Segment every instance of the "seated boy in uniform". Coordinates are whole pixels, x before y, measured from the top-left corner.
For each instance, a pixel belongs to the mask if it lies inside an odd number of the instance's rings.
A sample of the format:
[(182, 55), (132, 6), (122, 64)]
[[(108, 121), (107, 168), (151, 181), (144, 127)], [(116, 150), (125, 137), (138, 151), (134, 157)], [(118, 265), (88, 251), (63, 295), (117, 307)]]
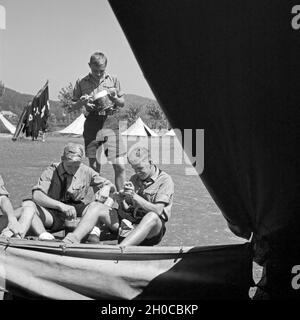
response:
[[(124, 187), (117, 195), (115, 203), (112, 207), (102, 204), (98, 214), (91, 218), (87, 213), (82, 219), (82, 224), (86, 223), (90, 223), (89, 229), (96, 225), (99, 221), (109, 227), (114, 233), (125, 225), (133, 226), (124, 238), (121, 234), (119, 241), (122, 246), (137, 245), (155, 245), (159, 243), (164, 235), (166, 230), (165, 224), (170, 218), (172, 202), (173, 202), (174, 186), (172, 179), (168, 174), (161, 170), (152, 162), (148, 149), (141, 147), (135, 147), (128, 153), (128, 160), (135, 172), (128, 182), (125, 182)], [(73, 233), (69, 233), (63, 241), (70, 243), (80, 242), (86, 235), (84, 229), (78, 226)]]
[[(109, 195), (109, 193), (115, 191), (115, 186), (108, 180), (102, 177), (94, 170), (83, 163), (84, 149), (82, 145), (74, 143), (68, 143), (65, 147), (61, 158), (61, 162), (52, 164), (44, 171), (39, 179), (38, 183), (33, 189), (32, 200), (24, 200), (23, 206), (31, 207), (32, 211), (37, 214), (33, 217), (32, 226), (32, 230), (34, 234), (38, 235), (39, 240), (54, 240), (52, 233), (66, 229), (66, 221), (75, 219), (87, 214), (88, 217), (96, 215), (99, 210), (101, 203), (97, 201), (104, 201)], [(86, 198), (90, 187), (94, 189), (96, 201), (91, 201), (88, 202)], [(92, 230), (87, 223), (87, 227), (82, 226), (87, 234)]]

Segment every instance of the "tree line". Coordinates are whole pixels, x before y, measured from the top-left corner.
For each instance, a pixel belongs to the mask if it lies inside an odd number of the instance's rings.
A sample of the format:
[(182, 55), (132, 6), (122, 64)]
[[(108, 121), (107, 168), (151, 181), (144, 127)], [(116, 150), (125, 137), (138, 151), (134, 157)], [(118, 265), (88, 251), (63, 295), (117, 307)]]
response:
[[(157, 101), (139, 96), (130, 94), (125, 95), (125, 107), (120, 109), (107, 119), (108, 125), (112, 128), (119, 126), (119, 121), (127, 121), (129, 126), (141, 117), (146, 124), (152, 129), (165, 129), (169, 128), (169, 123), (163, 111), (157, 102)], [(58, 101), (50, 101), (50, 116), (48, 122), (50, 131), (54, 131), (68, 125), (80, 115), (81, 110), (76, 111), (72, 111), (70, 107), (73, 93), (73, 84), (71, 83), (61, 89), (58, 96)], [(11, 111), (17, 115), (17, 119), (9, 119), (13, 124), (17, 123), (18, 119), (27, 103), (33, 99), (32, 95), (18, 93), (18, 92), (5, 87), (4, 83), (0, 80), (0, 93), (1, 103), (0, 110), (7, 110)]]

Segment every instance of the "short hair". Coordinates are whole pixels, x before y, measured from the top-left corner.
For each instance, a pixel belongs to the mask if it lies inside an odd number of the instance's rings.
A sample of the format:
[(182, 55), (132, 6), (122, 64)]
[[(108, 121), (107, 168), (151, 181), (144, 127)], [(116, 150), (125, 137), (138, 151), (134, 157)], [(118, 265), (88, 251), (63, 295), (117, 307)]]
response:
[(91, 55), (90, 60), (90, 64), (96, 63), (101, 65), (105, 65), (106, 67), (107, 63), (107, 58), (104, 53), (99, 52), (95, 52), (95, 53)]
[(148, 162), (151, 160), (150, 152), (149, 151), (146, 147), (138, 146), (136, 147), (135, 147), (129, 151), (127, 156), (128, 160), (131, 165), (136, 165), (141, 163)]
[(62, 159), (64, 161), (82, 161), (84, 156), (84, 149), (82, 145), (77, 143), (68, 143), (64, 148)]

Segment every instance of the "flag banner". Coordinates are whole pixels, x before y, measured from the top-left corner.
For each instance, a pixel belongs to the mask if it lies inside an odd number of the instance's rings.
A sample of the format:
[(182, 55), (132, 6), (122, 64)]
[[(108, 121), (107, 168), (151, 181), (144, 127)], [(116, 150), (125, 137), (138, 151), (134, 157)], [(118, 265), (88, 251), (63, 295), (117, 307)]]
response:
[(33, 99), (33, 100), (26, 105), (20, 117), (12, 140), (15, 142), (21, 133), (25, 133), (27, 138), (31, 136), (33, 140), (36, 140), (40, 131), (44, 132), (47, 128), (47, 122), (50, 114), (49, 91), (48, 84), (48, 80), (46, 83)]
[(37, 139), (39, 131), (45, 131), (47, 126), (47, 122), (49, 115), (49, 97), (48, 80), (44, 86), (33, 99), (27, 110), (26, 125), (25, 124), (26, 137), (31, 136), (33, 140)]

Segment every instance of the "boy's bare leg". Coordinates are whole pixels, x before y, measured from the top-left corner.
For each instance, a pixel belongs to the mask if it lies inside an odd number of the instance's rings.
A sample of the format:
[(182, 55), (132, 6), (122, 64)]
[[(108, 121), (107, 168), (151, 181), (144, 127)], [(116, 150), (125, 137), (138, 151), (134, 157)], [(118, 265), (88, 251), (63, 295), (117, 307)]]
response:
[(119, 222), (117, 212), (109, 207), (103, 204), (97, 202), (93, 202), (86, 208), (84, 213), (77, 228), (73, 231), (73, 235), (80, 241), (88, 234), (90, 233), (93, 228), (98, 222), (98, 220), (105, 224), (113, 231), (117, 231), (119, 226)]
[(40, 217), (39, 216), (37, 208), (34, 202), (32, 201), (24, 201), (22, 205), (23, 208), (29, 208), (35, 212), (35, 213), (31, 222), (31, 229), (35, 235), (39, 235), (45, 232), (47, 232), (46, 229), (46, 227), (51, 227), (53, 223), (53, 219), (51, 214), (44, 208), (42, 208), (43, 211), (45, 215), (46, 220), (44, 225)]
[(162, 222), (161, 220), (156, 213), (152, 212), (150, 212), (145, 215), (141, 221), (137, 226), (120, 244), (122, 246), (129, 246), (138, 245), (147, 238), (151, 238), (159, 234), (160, 231), (162, 227)]
[(26, 207), (28, 208), (19, 207), (21, 208), (17, 208), (14, 212), (14, 214), (18, 221), (22, 229), (21, 229), (22, 231), (20, 235), (22, 239), (23, 238), (24, 238), (28, 231), (31, 225), (32, 220), (35, 214), (35, 211), (30, 208)]
[(35, 215), (35, 211), (32, 208), (28, 207), (21, 207), (17, 209), (16, 208), (15, 213), (18, 217), (19, 216), (18, 222), (19, 222), (22, 228), (21, 238), (24, 238), (31, 226), (32, 222), (33, 219)]

